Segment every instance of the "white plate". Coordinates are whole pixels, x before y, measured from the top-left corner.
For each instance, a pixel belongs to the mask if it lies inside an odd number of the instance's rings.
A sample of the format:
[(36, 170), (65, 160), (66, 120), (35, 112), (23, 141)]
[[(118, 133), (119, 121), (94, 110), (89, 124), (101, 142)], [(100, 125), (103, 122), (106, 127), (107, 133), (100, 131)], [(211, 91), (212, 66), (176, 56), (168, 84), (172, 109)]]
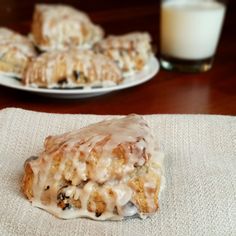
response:
[(96, 88), (69, 89), (52, 89), (38, 88), (28, 87), (24, 86), (21, 82), (11, 77), (0, 75), (0, 85), (28, 92), (35, 93), (46, 96), (58, 98), (75, 98), (92, 97), (119, 90), (136, 86), (145, 82), (153, 78), (155, 74), (159, 71), (160, 66), (158, 60), (154, 57), (152, 57), (149, 62), (145, 69), (135, 74), (130, 76), (126, 76), (124, 81), (120, 84), (115, 86)]

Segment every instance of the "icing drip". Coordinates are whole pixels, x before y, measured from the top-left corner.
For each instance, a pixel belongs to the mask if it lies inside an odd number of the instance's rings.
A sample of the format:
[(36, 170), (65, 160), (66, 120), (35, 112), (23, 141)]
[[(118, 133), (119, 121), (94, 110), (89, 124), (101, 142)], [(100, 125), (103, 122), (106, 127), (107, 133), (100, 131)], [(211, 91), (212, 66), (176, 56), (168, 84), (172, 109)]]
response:
[[(103, 121), (78, 130), (55, 136), (49, 136), (45, 142), (45, 151), (40, 155), (38, 159), (28, 161), (34, 174), (33, 189), (33, 198), (31, 199), (34, 205), (42, 208), (61, 218), (87, 217), (100, 220), (109, 219), (120, 219), (127, 216), (132, 216), (136, 214), (145, 215), (155, 212), (158, 206), (157, 201), (158, 194), (163, 173), (161, 169), (162, 161), (162, 155), (157, 151), (149, 128), (145, 122), (140, 116), (134, 115), (130, 115), (124, 118)], [(138, 202), (143, 200), (147, 206), (144, 212)]]
[(97, 43), (94, 47), (96, 51), (104, 54), (113, 59), (126, 75), (134, 73), (144, 68), (150, 58), (152, 54), (151, 49), (151, 36), (147, 33), (140, 33), (132, 33), (120, 36), (110, 36), (103, 40)]
[(0, 57), (4, 54), (9, 50), (14, 48), (15, 52), (15, 57), (17, 57), (19, 59), (27, 59), (30, 57), (34, 57), (36, 54), (33, 44), (30, 41), (30, 40), (23, 36), (17, 33), (6, 28), (0, 28)]
[(103, 55), (96, 54), (89, 50), (73, 50), (65, 52), (61, 51), (49, 52), (43, 54), (33, 60), (29, 65), (25, 73), (24, 79), (25, 85), (34, 85), (44, 87), (74, 87), (84, 85), (102, 84), (109, 81), (114, 84), (118, 84), (123, 80), (121, 72), (114, 62), (107, 57)]
[[(44, 4), (37, 4), (35, 10), (35, 14), (39, 13), (41, 16), (42, 26), (41, 33), (43, 39), (48, 39), (41, 42), (33, 35), (33, 39), (40, 48), (42, 50), (50, 51), (55, 49), (59, 50), (63, 50), (67, 49), (71, 47), (76, 47), (91, 48), (92, 45), (103, 37), (103, 30), (98, 26), (93, 24), (87, 14), (84, 13), (69, 6), (57, 4), (58, 5)], [(37, 17), (35, 17), (35, 21), (39, 21)], [(37, 22), (35, 22), (36, 25), (32, 27), (37, 27)]]

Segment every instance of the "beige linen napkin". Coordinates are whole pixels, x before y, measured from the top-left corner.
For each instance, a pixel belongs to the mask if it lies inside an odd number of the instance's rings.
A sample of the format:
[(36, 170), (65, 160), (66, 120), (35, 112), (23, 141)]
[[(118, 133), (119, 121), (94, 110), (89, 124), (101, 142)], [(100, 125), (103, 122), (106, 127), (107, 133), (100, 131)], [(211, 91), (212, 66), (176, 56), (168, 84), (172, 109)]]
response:
[(64, 115), (40, 113), (16, 109), (5, 109), (0, 112), (0, 133), (1, 137), (0, 148), (0, 181), (1, 185), (0, 196), (0, 235), (30, 235), (34, 236), (41, 235), (94, 235), (98, 236), (109, 235), (138, 235), (142, 236), (159, 235), (236, 235), (236, 117), (226, 116), (182, 115), (152, 115), (144, 116), (152, 130), (155, 137), (159, 141), (161, 149), (166, 153), (165, 162), (166, 186), (160, 200), (160, 211), (154, 216), (144, 220), (136, 218), (118, 222), (101, 222), (85, 219), (61, 220), (40, 209), (32, 207), (19, 190), (23, 171), (23, 163), (29, 156), (37, 154), (42, 150), (44, 138), (49, 135), (58, 134), (78, 128), (103, 119), (109, 116), (81, 115)]

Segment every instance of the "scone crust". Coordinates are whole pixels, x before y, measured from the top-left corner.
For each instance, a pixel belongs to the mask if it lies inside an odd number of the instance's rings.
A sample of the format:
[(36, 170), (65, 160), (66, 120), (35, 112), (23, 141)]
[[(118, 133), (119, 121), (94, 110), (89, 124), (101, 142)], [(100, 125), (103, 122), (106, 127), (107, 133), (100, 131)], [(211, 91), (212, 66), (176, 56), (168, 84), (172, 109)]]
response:
[(60, 50), (66, 50), (70, 48), (91, 48), (93, 44), (102, 39), (104, 34), (104, 33), (101, 27), (93, 24), (87, 14), (67, 5), (55, 4), (36, 4), (33, 16), (32, 29), (32, 37), (34, 42), (37, 47), (43, 51)]
[(26, 163), (24, 169), (24, 175), (22, 181), (22, 190), (23, 192), (30, 201), (33, 197), (33, 184), (34, 174), (32, 169), (30, 163)]
[(95, 44), (94, 48), (96, 52), (102, 53), (107, 56), (114, 60), (124, 73), (134, 73), (143, 69), (148, 62), (152, 54), (151, 45), (151, 37), (148, 33), (136, 32), (131, 33), (119, 36), (109, 36), (96, 44)]
[[(135, 114), (121, 119), (105, 121), (83, 128), (79, 131), (70, 132), (62, 135), (54, 136), (49, 136), (45, 141), (45, 149), (38, 159), (28, 161), (25, 167), (25, 173), (22, 184), (22, 189), (27, 198), (32, 201), (35, 205), (47, 210), (53, 214), (61, 218), (71, 218), (84, 216), (98, 220), (113, 219), (119, 219), (137, 214), (141, 216), (147, 216), (156, 212), (158, 208), (158, 202), (162, 176), (161, 162), (152, 159), (152, 155), (156, 155), (153, 145), (152, 137), (150, 133), (149, 128), (143, 119)], [(126, 130), (126, 134), (122, 134), (122, 130)], [(123, 135), (127, 135), (128, 138), (123, 139)]]
[(5, 28), (0, 28), (0, 52), (1, 56), (0, 61), (0, 73), (3, 74), (14, 76), (19, 77), (17, 78), (22, 78), (25, 69), (31, 59), (37, 55), (33, 45), (31, 41), (27, 38), (9, 29)]
[(69, 51), (61, 51), (49, 52), (42, 54), (38, 57), (34, 59), (30, 62), (24, 75), (24, 84), (28, 86), (48, 88), (70, 88), (82, 86), (96, 86), (117, 85), (123, 81), (122, 73), (115, 63), (105, 56), (96, 54), (89, 50), (71, 50)]

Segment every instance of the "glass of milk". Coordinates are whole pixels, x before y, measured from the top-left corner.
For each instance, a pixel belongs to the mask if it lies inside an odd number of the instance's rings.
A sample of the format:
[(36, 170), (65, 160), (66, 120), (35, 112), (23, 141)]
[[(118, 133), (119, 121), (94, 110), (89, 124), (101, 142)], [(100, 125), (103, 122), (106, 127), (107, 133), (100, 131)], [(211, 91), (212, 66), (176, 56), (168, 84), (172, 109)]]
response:
[(200, 72), (209, 70), (212, 66), (214, 55), (215, 55), (219, 39), (226, 10), (226, 1), (208, 0), (162, 0), (161, 2), (160, 49), (160, 61), (163, 68), (169, 70), (175, 70), (187, 72)]

